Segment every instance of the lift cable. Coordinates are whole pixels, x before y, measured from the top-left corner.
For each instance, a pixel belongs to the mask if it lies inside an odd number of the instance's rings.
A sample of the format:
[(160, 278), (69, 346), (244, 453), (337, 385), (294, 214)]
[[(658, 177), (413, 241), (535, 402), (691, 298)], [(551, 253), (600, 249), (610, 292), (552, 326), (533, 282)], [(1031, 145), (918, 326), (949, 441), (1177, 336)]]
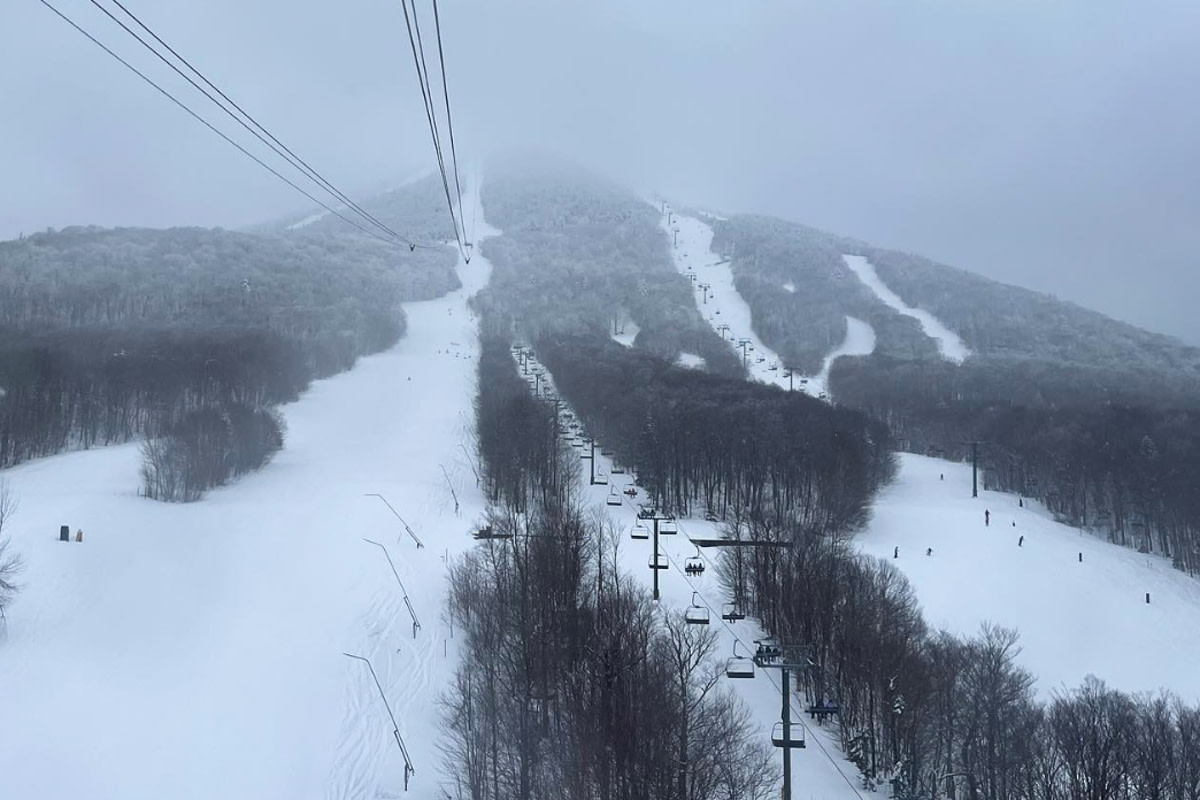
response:
[(401, 246), (395, 240), (382, 236), (340, 213), (329, 205), (320, 200), (256, 156), (216, 127), (149, 77), (101, 42), (47, 0), (37, 0), (43, 5), (81, 34), (211, 131), (263, 168), (307, 198), (335, 216), (369, 236), (392, 246)]
[(264, 144), (311, 180), (387, 235), (395, 238), (415, 249), (416, 244), (379, 220), (346, 195), (283, 143), (179, 53), (119, 0), (112, 0), (113, 4), (119, 8), (150, 36), (247, 120), (249, 124), (236, 114), (167, 58), (157, 49), (96, 0), (89, 0), (92, 4), (143, 46), (200, 92), (214, 104)]
[[(446, 197), (455, 237), (464, 260), (469, 264), (469, 257), (465, 250), (459, 224), (456, 216), (454, 201), (451, 195), (443, 151), (441, 145), (438, 122), (430, 85), (415, 0), (401, 0), (408, 36), (429, 125), (439, 171)], [(410, 14), (410, 1), (414, 2)]]

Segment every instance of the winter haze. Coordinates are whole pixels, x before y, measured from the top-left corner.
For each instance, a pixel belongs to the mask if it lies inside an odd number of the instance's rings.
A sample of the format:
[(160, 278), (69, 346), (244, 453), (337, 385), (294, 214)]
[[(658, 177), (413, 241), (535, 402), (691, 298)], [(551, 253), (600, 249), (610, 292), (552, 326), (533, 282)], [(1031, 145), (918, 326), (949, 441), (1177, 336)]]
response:
[[(473, 159), (501, 146), (552, 149), (651, 191), (722, 210), (764, 212), (922, 254), (999, 279), (1050, 292), (1143, 326), (1200, 343), (1200, 327), (1190, 309), (1200, 290), (1199, 157), (1200, 111), (1191, 98), (1200, 78), (1200, 4), (1186, 0), (1142, 4), (1104, 0), (953, 2), (610, 0), (599, 3), (470, 0), (443, 4), (449, 75), (461, 150)], [(0, 181), (0, 238), (64, 224), (239, 226), (310, 206), (105, 56), (36, 0), (13, 0), (0, 7)], [(130, 0), (130, 7), (295, 150), (345, 188), (367, 192), (433, 161), (398, 3), (375, 0), (335, 3), (215, 0)], [(53, 0), (59, 8), (209, 117), (205, 103), (84, 0)]]

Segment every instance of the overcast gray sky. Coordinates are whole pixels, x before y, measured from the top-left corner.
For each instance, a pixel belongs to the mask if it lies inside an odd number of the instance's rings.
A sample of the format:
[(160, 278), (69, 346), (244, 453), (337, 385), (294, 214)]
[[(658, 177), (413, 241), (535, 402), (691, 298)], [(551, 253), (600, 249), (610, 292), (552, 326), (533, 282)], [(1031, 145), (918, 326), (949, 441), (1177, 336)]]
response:
[[(942, 260), (998, 279), (1037, 288), (1200, 345), (1200, 112), (1200, 3), (1195, 0), (527, 0), (440, 0), (457, 132), (466, 161), (497, 147), (544, 146), (652, 190), (720, 210), (770, 213)], [(77, 222), (110, 225), (239, 225), (309, 206), (110, 60), (35, 0), (3, 0), (0, 9), (0, 237)], [(434, 161), (399, 5), (395, 0), (122, 0), (304, 158), (345, 189), (366, 190)], [(86, 0), (50, 0), (156, 77), (168, 74)], [(210, 111), (177, 80), (164, 80), (198, 110)]]

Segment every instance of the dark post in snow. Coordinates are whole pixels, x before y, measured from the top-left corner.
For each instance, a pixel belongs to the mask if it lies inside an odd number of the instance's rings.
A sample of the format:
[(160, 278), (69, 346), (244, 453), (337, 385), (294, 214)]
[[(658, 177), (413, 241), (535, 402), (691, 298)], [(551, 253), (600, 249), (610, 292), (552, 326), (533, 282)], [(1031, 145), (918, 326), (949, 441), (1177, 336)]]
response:
[(653, 576), (653, 601), (658, 602), (660, 598), (659, 583), (659, 518), (656, 512), (653, 521), (653, 555), (654, 565), (652, 570)]
[(1146, 604), (1150, 604), (1150, 594), (1148, 591), (1145, 595), (1145, 600)]
[(978, 482), (977, 478), (978, 464), (978, 449), (981, 442), (975, 441), (967, 443), (971, 445), (972, 465), (972, 497), (977, 499), (978, 493)]
[(751, 341), (747, 338), (742, 338), (737, 341), (737, 346), (742, 350), (743, 358), (743, 370), (747, 369), (748, 359), (748, 350), (751, 346)]
[(781, 736), (772, 736), (772, 745), (783, 749), (783, 776), (782, 799), (791, 800), (791, 750), (805, 748), (805, 739), (793, 740), (791, 734), (790, 701), (790, 678), (793, 671), (808, 669), (813, 665), (807, 647), (796, 645), (779, 645), (767, 640), (759, 642), (758, 648), (753, 658), (755, 665), (761, 668), (776, 669), (781, 671), (781, 691), (782, 697), (781, 720)]

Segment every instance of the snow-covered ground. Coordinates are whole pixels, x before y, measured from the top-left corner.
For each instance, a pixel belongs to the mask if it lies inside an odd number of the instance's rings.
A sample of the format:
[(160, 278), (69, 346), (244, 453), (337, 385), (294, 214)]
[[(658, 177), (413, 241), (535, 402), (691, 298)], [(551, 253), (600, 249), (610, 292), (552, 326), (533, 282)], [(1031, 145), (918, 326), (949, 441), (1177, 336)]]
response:
[[(5, 472), (22, 505), (7, 529), (27, 562), (24, 590), (8, 613), (8, 637), (0, 647), (0, 793), (5, 798), (369, 798), (402, 796), (404, 765), (368, 667), (342, 652), (370, 657), (416, 766), (409, 798), (440, 798), (435, 697), (456, 663), (455, 644), (442, 621), (444, 558), (474, 543), (466, 531), (484, 509), (468, 455), (478, 336), (466, 299), (486, 284), (491, 267), (479, 256), (457, 267), (464, 288), (434, 301), (407, 304), (408, 335), (387, 353), (364, 358), (351, 372), (316, 383), (304, 397), (283, 409), (289, 428), (287, 446), (270, 466), (191, 505), (169, 505), (138, 499), (138, 446), (132, 445), (67, 454), (33, 462)], [(415, 636), (397, 582), (381, 549), (363, 541), (364, 536), (386, 545), (422, 626)], [(57, 542), (60, 524), (84, 529), (83, 544)], [(382, 500), (368, 493), (381, 493), (425, 546), (421, 550)]]
[[(700, 219), (673, 213), (673, 225), (663, 218), (662, 225), (668, 236), (677, 237), (678, 244), (672, 251), (674, 262), (678, 270), (692, 281), (698, 308), (715, 330), (742, 352), (744, 343), (744, 362), (752, 380), (798, 390), (823, 399), (827, 396), (829, 372), (835, 360), (843, 356), (869, 355), (875, 348), (875, 331), (864, 321), (848, 317), (846, 338), (825, 357), (821, 372), (811, 376), (789, 375), (779, 356), (762, 342), (753, 330), (751, 309), (736, 289), (731, 265), (711, 251), (713, 232), (711, 227)], [(785, 284), (784, 289), (795, 292), (794, 285)]]
[[(716, 574), (715, 550), (697, 548), (690, 539), (721, 538), (717, 525), (698, 519), (677, 520), (677, 535), (660, 535), (659, 548), (670, 568), (659, 571), (660, 612), (681, 615), (693, 602), (709, 610), (710, 625), (718, 633), (719, 646), (715, 656), (723, 662), (733, 656), (736, 641), (739, 656), (754, 654), (754, 640), (764, 636), (754, 620), (726, 621), (721, 616), (726, 599)], [(793, 692), (791, 699), (791, 720), (804, 728), (807, 747), (792, 753), (793, 797), (829, 800), (878, 796), (858, 788), (856, 767), (843, 757), (832, 722), (822, 728), (803, 714), (803, 698)], [(637, 522), (638, 504), (648, 500), (629, 474), (612, 474), (613, 460), (602, 455), (598, 446), (595, 452), (597, 474), (607, 477), (608, 485), (587, 486), (589, 471), (583, 470), (584, 501), (613, 520), (622, 534), (621, 568), (638, 579), (648, 588), (654, 584), (650, 565), (653, 539), (633, 540), (630, 535)], [(780, 720), (782, 701), (780, 676), (776, 671), (758, 669), (753, 679), (728, 679), (728, 683), (749, 708), (763, 741), (768, 743), (774, 723)], [(531, 356), (527, 382), (544, 394), (556, 392), (551, 375)], [(687, 559), (700, 558), (707, 567), (701, 576), (688, 576), (684, 570)], [(776, 763), (780, 763), (781, 748), (776, 750)], [(636, 490), (632, 497), (625, 493), (631, 488)], [(621, 502), (610, 506), (610, 497)]]
[(959, 336), (928, 312), (908, 305), (886, 285), (878, 275), (874, 267), (865, 257), (843, 254), (842, 258), (848, 266), (858, 277), (883, 303), (904, 315), (916, 319), (920, 324), (925, 334), (936, 341), (941, 355), (947, 360), (961, 364), (970, 354), (970, 350)]
[[(983, 620), (1018, 629), (1024, 650), (1018, 661), (1037, 675), (1037, 689), (1044, 696), (1056, 689), (1076, 686), (1091, 672), (1115, 687), (1132, 692), (1169, 688), (1195, 704), (1200, 696), (1200, 583), (1173, 569), (1166, 561), (1115, 545), (1052, 520), (1042, 507), (1028, 501), (1022, 508), (1016, 496), (985, 491), (971, 499), (971, 466), (913, 455), (904, 455), (898, 481), (878, 498), (871, 526), (857, 539), (863, 551), (891, 560), (910, 577), (930, 625), (965, 634), (977, 633)], [(985, 525), (984, 510), (991, 511), (990, 525)]]
[(640, 329), (632, 320), (626, 320), (620, 327), (620, 331), (612, 334), (613, 340), (626, 347), (632, 347)]
[(679, 354), (675, 362), (677, 366), (694, 369), (702, 369), (706, 367), (706, 362), (704, 358), (696, 354), (683, 352)]

